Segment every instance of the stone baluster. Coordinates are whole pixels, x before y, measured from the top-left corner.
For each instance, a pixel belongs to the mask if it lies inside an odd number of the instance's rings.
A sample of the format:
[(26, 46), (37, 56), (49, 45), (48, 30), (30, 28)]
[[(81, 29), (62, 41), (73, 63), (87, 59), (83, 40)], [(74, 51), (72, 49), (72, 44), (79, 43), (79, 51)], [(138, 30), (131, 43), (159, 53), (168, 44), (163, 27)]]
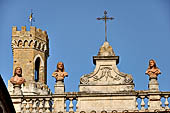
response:
[(145, 96), (140, 96), (141, 100), (141, 110), (145, 110), (145, 104), (144, 100)]
[(35, 113), (37, 112), (36, 99), (32, 99), (33, 101), (32, 112)]
[(39, 113), (43, 113), (43, 98), (41, 98), (39, 99), (40, 103), (39, 108)]
[(26, 105), (27, 103), (25, 99), (24, 99), (21, 106), (21, 112), (24, 113), (26, 112)]
[(30, 112), (32, 112), (33, 108), (33, 100), (31, 99), (29, 103), (30, 108)]
[(54, 105), (55, 102), (53, 97), (52, 99), (52, 103), (53, 101), (52, 108), (52, 113), (54, 112), (54, 109), (55, 105), (54, 107), (55, 103)]
[(50, 98), (46, 98), (45, 101), (45, 111), (46, 113), (50, 113), (50, 105), (49, 104)]
[(78, 107), (79, 103), (77, 102), (79, 102), (77, 96), (76, 98), (77, 103), (76, 106), (76, 110), (78, 113)]
[(69, 112), (72, 112), (73, 110), (73, 98), (69, 98), (70, 102), (69, 107)]
[(138, 104), (137, 99), (139, 98), (136, 98), (136, 110), (138, 110)]
[(67, 98), (64, 98), (64, 103), (65, 101), (64, 106), (64, 110), (66, 113), (67, 106), (66, 102)]
[(168, 104), (169, 106), (168, 97), (170, 96), (166, 95), (164, 96), (165, 100), (165, 104), (164, 102), (165, 106), (165, 109), (169, 109), (169, 108)]
[(160, 99), (159, 103), (160, 101), (160, 109), (164, 108), (162, 107), (162, 103)]
[(30, 113), (30, 103), (29, 105), (30, 99), (26, 99), (27, 104), (26, 105), (26, 113)]

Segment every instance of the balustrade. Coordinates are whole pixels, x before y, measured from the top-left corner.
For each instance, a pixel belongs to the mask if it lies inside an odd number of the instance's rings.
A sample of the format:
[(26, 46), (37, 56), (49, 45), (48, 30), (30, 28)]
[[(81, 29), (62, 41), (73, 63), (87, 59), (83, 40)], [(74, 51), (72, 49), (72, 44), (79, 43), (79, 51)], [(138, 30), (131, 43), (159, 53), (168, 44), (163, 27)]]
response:
[[(145, 93), (138, 92), (137, 100), (136, 102), (137, 102), (136, 105), (139, 110), (143, 111), (154, 110), (152, 111), (156, 110), (163, 111), (167, 110), (166, 111), (170, 110), (169, 106), (169, 102), (170, 92), (156, 92), (152, 93), (148, 92), (143, 92)], [(148, 99), (148, 102), (144, 100)], [(161, 101), (163, 99), (166, 101)], [(141, 101), (138, 100), (139, 98)]]
[(42, 97), (44, 96), (24, 96), (22, 101), (21, 108), (22, 113), (52, 113), (52, 104), (51, 104), (52, 102), (51, 97), (46, 96)]
[[(43, 95), (37, 96), (23, 96), (22, 99), (21, 109), (22, 113), (56, 113), (56, 111), (53, 110), (59, 108), (53, 108), (56, 107), (57, 102), (53, 102), (55, 101), (60, 101), (63, 97), (63, 110), (61, 110), (57, 111), (57, 113), (60, 111), (64, 113), (67, 112), (84, 112), (82, 111), (78, 111), (79, 96), (78, 93), (69, 93), (65, 93), (65, 94), (61, 96), (41, 96)], [(133, 110), (137, 112), (146, 112), (152, 110), (166, 111), (170, 111), (170, 104), (169, 106), (170, 98), (170, 92), (158, 92), (152, 93), (145, 91), (147, 92), (139, 92), (137, 90), (136, 97), (136, 109)], [(153, 97), (157, 97), (155, 101)], [(57, 98), (59, 98), (61, 99), (57, 100)], [(156, 105), (153, 104), (158, 104)], [(101, 110), (102, 112), (102, 109)]]

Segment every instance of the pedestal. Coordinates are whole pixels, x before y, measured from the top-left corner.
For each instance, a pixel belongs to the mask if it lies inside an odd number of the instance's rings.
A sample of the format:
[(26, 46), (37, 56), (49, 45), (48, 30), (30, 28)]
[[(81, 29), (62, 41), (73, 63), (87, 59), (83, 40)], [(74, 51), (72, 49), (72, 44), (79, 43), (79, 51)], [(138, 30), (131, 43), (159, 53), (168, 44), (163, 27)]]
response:
[(149, 111), (154, 112), (154, 110), (157, 110), (155, 109), (160, 110), (162, 109), (161, 104), (162, 106), (161, 101), (161, 96), (158, 94), (156, 94), (152, 93), (154, 94), (149, 94), (148, 108), (148, 110), (151, 110)]
[(148, 86), (149, 91), (156, 92), (154, 91), (159, 91), (159, 84), (157, 80), (157, 78), (150, 78), (150, 80)]
[(63, 94), (65, 91), (64, 81), (56, 81), (56, 83), (54, 87), (55, 89), (55, 94)]
[(55, 88), (54, 101), (54, 112), (58, 113), (59, 112), (65, 112), (64, 108), (65, 110), (65, 104), (64, 95), (61, 94), (64, 94), (65, 90), (64, 81), (60, 80), (62, 81), (56, 81), (56, 83), (54, 87)]
[(13, 95), (22, 95), (21, 85), (13, 85), (14, 90), (13, 91)]
[(13, 90), (14, 88), (13, 93), (13, 95), (17, 95), (20, 97), (14, 98), (12, 100), (13, 104), (16, 112), (19, 113), (21, 113), (21, 105), (22, 101), (20, 96), (22, 95), (21, 85), (13, 85)]

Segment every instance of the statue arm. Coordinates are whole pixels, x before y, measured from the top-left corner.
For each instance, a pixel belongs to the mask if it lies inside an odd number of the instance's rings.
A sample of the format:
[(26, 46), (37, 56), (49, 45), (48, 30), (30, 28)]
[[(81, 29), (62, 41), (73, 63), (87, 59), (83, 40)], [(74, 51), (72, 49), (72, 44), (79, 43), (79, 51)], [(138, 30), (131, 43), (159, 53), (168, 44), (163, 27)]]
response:
[(52, 76), (55, 77), (59, 76), (58, 75), (57, 72), (53, 72)]
[(160, 69), (157, 69), (155, 72), (157, 75), (160, 74), (161, 74)]

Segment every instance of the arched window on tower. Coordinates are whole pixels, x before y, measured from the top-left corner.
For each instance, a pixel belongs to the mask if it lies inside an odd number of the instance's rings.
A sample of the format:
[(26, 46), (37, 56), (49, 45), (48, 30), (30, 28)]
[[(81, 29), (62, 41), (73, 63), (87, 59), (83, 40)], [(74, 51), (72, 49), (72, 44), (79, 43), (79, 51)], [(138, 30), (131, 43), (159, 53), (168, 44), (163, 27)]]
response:
[(35, 74), (34, 78), (35, 82), (38, 82), (39, 80), (39, 76), (40, 64), (40, 58), (38, 57), (35, 62)]

